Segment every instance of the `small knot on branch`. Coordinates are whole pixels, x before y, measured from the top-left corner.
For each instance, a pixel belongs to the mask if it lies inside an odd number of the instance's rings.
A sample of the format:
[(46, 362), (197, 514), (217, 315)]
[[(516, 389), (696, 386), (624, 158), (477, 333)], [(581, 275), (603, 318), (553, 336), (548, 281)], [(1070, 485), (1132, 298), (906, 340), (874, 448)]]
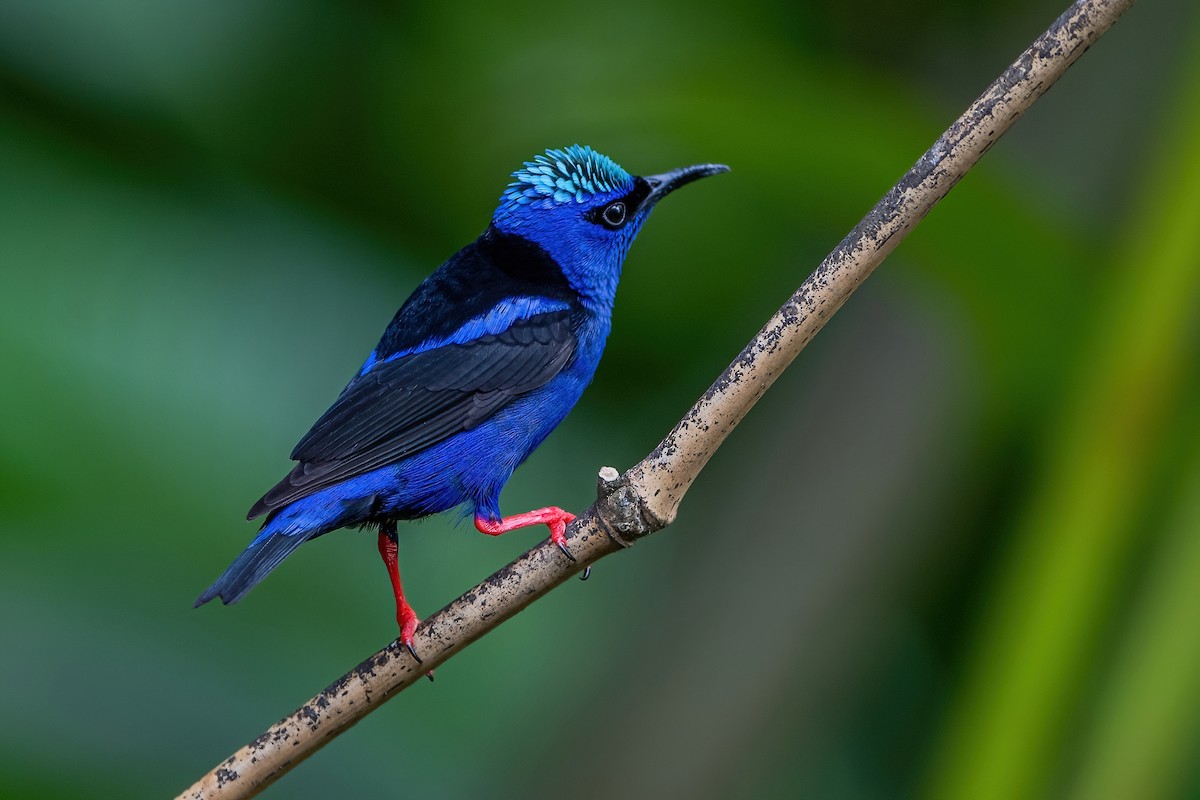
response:
[(606, 466), (599, 471), (597, 481), (597, 502), (594, 507), (595, 517), (611, 539), (623, 548), (629, 547), (637, 540), (661, 528), (650, 523), (651, 516), (644, 509), (642, 499), (630, 483), (627, 476), (620, 474), (614, 467)]

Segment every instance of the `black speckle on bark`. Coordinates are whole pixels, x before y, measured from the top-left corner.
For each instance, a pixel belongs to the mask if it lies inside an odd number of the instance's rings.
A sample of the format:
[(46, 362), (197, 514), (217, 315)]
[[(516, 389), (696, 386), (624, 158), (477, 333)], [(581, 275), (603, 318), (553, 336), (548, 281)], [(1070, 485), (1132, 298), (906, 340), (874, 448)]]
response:
[(299, 716), (305, 719), (310, 730), (316, 730), (320, 723), (320, 716), (316, 710), (310, 705), (305, 704), (299, 711)]

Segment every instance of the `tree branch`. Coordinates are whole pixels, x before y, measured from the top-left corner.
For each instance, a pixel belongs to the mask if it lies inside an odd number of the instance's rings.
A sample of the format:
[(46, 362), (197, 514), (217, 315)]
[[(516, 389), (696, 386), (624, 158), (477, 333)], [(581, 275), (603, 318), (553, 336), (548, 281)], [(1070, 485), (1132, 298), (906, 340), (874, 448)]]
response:
[(215, 768), (179, 797), (200, 800), (253, 796), (393, 696), (586, 566), (672, 523), (685, 494), (717, 448), (785, 368), (875, 268), (996, 141), (1134, 1), (1130, 0), (1079, 0), (1058, 18), (950, 127), (817, 268), (650, 455), (622, 476), (609, 466), (600, 471), (598, 499), (569, 529), (570, 547), (579, 562), (569, 562), (552, 543), (543, 542), (428, 619), (419, 627), (414, 641), (425, 662), (420, 666), (394, 642), (365, 661)]

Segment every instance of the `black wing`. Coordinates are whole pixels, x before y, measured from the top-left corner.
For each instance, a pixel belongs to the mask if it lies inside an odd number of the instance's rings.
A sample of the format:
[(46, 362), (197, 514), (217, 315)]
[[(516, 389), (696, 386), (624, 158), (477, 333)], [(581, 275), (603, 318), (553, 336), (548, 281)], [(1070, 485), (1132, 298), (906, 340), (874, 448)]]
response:
[(367, 374), (353, 379), (332, 406), (294, 448), (291, 457), (299, 462), (290, 474), (254, 505), (248, 516), (249, 520), (328, 487), (412, 455), (486, 421), (516, 397), (544, 385), (561, 371), (574, 353), (576, 344), (568, 310), (539, 314), (517, 322), (500, 334), (486, 335), (465, 344), (446, 345), (375, 365)]

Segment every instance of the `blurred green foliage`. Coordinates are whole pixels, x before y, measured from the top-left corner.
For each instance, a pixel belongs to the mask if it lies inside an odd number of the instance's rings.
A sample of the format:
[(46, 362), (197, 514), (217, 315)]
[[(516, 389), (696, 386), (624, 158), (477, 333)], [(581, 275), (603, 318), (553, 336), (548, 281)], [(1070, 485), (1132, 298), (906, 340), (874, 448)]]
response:
[[(419, 278), (483, 228), (510, 171), (545, 147), (587, 142), (640, 174), (705, 160), (731, 163), (735, 173), (691, 188), (659, 207), (629, 259), (607, 357), (581, 407), (513, 479), (504, 508), (587, 505), (599, 465), (628, 466), (644, 455), (791, 290), (957, 114), (1062, 8), (1048, 2), (782, 3), (437, 4), (20, 0), (0, 4), (0, 527), (0, 676), (8, 691), (0, 751), (0, 794), (21, 798), (170, 796), (395, 634), (388, 587), (370, 536), (348, 531), (310, 543), (237, 608), (191, 610), (191, 601), (253, 535), (243, 510), (287, 468), (285, 453), (326, 406)], [(961, 184), (802, 355), (710, 465), (674, 527), (534, 606), (340, 739), (268, 792), (269, 797), (461, 796), (940, 798), (1171, 798), (1200, 796), (1200, 375), (1200, 13), (1186, 0), (1137, 5)], [(537, 532), (492, 540), (438, 518), (405, 529), (400, 561), (414, 606), (428, 614), (528, 546)]]

